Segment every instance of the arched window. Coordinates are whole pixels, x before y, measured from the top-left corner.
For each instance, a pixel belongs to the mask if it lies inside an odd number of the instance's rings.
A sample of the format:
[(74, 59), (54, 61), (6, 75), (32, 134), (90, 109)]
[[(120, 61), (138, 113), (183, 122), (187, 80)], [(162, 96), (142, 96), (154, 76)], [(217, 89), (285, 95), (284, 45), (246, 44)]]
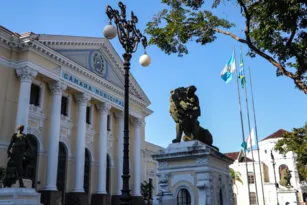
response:
[(223, 205), (223, 197), (222, 190), (220, 188), (219, 195), (220, 205)]
[(106, 190), (109, 195), (110, 193), (111, 187), (111, 183), (109, 182), (111, 182), (110, 178), (111, 180), (111, 172), (110, 168), (111, 169), (110, 157), (107, 153), (107, 166), (106, 181)]
[(66, 158), (67, 156), (66, 147), (63, 142), (59, 142), (58, 159), (57, 179), (57, 189), (62, 192), (62, 203), (64, 203), (65, 199), (65, 185), (66, 179), (65, 181), (66, 175)]
[(191, 198), (190, 194), (188, 190), (183, 188), (184, 189), (180, 189), (177, 195), (177, 205), (191, 205)]
[(90, 183), (90, 153), (88, 149), (86, 147), (85, 152), (85, 158), (84, 173), (84, 189), (85, 193), (87, 193), (88, 195)]
[(28, 179), (30, 179), (32, 182), (32, 188), (36, 188), (36, 180), (37, 162), (38, 146), (38, 142), (36, 136), (29, 134), (28, 133), (27, 137), (29, 144), (30, 148), (26, 154), (25, 156), (25, 160), (23, 162), (23, 178)]
[(257, 205), (256, 193), (254, 192), (250, 192), (250, 197), (251, 205)]

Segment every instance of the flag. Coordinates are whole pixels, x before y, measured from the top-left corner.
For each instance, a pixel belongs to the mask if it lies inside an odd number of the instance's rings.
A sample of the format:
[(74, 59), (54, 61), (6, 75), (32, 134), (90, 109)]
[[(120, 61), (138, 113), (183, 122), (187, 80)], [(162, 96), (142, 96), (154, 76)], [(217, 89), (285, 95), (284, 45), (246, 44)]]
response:
[(227, 83), (231, 81), (232, 77), (232, 72), (234, 72), (236, 68), (235, 63), (234, 51), (233, 53), (229, 60), (225, 66), (221, 73), (221, 78)]
[(246, 82), (244, 71), (244, 64), (242, 55), (242, 51), (240, 51), (240, 67), (239, 76), (242, 88), (244, 89)]
[(248, 136), (244, 142), (242, 142), (241, 147), (245, 150), (249, 152), (251, 147), (255, 145), (255, 131), (253, 127), (249, 136)]

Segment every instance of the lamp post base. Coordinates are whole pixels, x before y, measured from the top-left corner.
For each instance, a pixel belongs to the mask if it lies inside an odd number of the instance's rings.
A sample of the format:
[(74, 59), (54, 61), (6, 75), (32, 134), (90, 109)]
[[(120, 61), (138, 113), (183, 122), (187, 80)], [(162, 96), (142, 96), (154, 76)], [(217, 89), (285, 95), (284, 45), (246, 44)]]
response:
[[(144, 200), (143, 196), (131, 196), (130, 201), (127, 203), (130, 205), (142, 205), (144, 204)], [(121, 196), (122, 195), (113, 195), (111, 199), (111, 205), (122, 205), (120, 200)]]

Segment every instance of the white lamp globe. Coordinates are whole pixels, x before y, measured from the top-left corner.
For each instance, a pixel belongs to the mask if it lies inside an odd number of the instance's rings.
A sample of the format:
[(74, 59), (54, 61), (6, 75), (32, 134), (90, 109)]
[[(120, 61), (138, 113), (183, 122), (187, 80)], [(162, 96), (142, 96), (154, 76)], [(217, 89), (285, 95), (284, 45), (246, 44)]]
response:
[(147, 54), (144, 54), (140, 57), (139, 62), (143, 67), (148, 67), (146, 66), (150, 65), (151, 61), (150, 55), (149, 57)]
[(117, 33), (117, 31), (115, 27), (111, 24), (110, 24), (106, 26), (105, 25), (103, 32), (104, 36), (108, 39), (112, 39), (116, 37)]

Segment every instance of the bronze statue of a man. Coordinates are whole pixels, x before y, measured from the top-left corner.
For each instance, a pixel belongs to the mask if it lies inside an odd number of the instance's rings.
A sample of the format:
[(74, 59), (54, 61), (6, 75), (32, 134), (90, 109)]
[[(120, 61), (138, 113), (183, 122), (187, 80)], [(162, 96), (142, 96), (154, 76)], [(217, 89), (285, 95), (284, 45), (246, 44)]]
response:
[(29, 143), (27, 137), (27, 135), (23, 133), (24, 129), (24, 125), (21, 125), (17, 127), (17, 133), (14, 133), (9, 144), (7, 152), (9, 160), (7, 164), (6, 173), (3, 183), (4, 187), (11, 187), (12, 184), (16, 183), (17, 179), (19, 182), (20, 187), (24, 187), (23, 180), (22, 181), (23, 171), (22, 169), (24, 157), (27, 150), (30, 149)]

